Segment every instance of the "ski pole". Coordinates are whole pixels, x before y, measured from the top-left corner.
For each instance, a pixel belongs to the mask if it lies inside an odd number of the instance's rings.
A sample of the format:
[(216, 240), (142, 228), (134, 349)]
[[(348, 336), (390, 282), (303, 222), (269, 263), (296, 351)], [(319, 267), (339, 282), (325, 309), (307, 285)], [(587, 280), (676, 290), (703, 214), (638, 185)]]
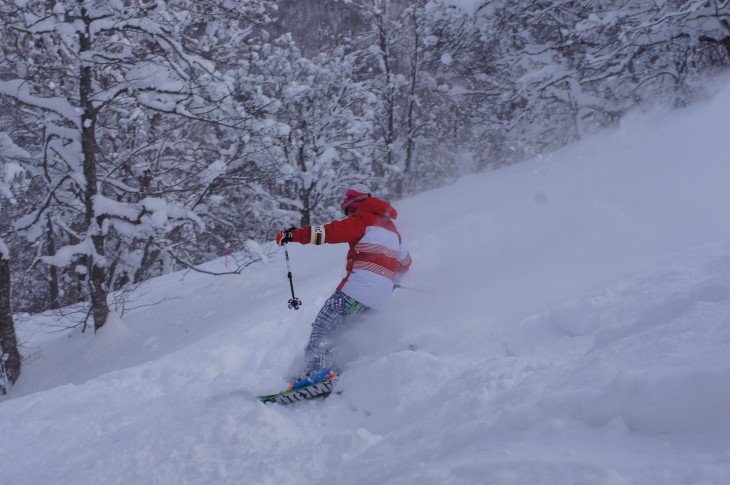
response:
[(302, 305), (302, 301), (296, 297), (294, 293), (293, 278), (291, 270), (290, 260), (288, 250), (285, 244), (285, 255), (288, 273), (288, 277), (290, 284), (292, 298), (288, 301), (288, 305), (289, 309), (298, 310), (301, 305)]
[(394, 291), (396, 289), (401, 289), (418, 292), (427, 292), (427, 290), (425, 289), (407, 286), (404, 286), (400, 284), (394, 284), (393, 287)]

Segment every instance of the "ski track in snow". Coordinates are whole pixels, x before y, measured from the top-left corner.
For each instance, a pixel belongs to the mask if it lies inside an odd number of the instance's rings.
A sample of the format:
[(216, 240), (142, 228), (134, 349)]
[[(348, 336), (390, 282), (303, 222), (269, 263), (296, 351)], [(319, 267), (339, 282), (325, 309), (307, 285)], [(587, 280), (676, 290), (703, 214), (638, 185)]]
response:
[(730, 484), (730, 284), (729, 165), (725, 130), (730, 126), (730, 90), (725, 89), (711, 102), (678, 112), (636, 116), (615, 130), (537, 160), (475, 176), (398, 203), (401, 227), (415, 260), (406, 288), (397, 292), (390, 307), (345, 335), (341, 345), (347, 369), (337, 384), (343, 394), (287, 407), (259, 404), (254, 396), (280, 390), (299, 365), (313, 317), (342, 275), (345, 248), (290, 246), (296, 290), (305, 305), (297, 313), (286, 308), (289, 287), (281, 254), (240, 276), (215, 277), (180, 272), (149, 281), (135, 305), (156, 304), (130, 311), (94, 337), (76, 330), (48, 334), (49, 316), (26, 317), (18, 327), (26, 354), (35, 354), (11, 395), (0, 403), (0, 481), (13, 484), (98, 483), (200, 484), (207, 483), (486, 484)]

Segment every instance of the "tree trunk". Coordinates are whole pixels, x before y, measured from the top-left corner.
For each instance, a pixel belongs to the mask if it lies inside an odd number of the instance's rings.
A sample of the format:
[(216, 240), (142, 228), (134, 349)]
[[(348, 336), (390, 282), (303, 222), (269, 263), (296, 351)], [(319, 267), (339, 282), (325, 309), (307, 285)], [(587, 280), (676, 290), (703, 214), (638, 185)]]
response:
[[(98, 190), (97, 185), (96, 144), (96, 111), (93, 105), (92, 97), (93, 93), (92, 70), (82, 59), (80, 71), (79, 100), (83, 111), (81, 133), (81, 139), (83, 159), (83, 168), (86, 184), (84, 197), (85, 207), (85, 225), (94, 247), (95, 255), (88, 255), (88, 282), (92, 313), (94, 320), (94, 328), (97, 332), (107, 321), (110, 311), (107, 301), (108, 292), (106, 282), (106, 270), (103, 264), (105, 253), (105, 237), (102, 231), (104, 220), (102, 216), (96, 217), (93, 205)], [(87, 14), (86, 9), (82, 7), (82, 18), (86, 26), (86, 32), (79, 38), (81, 54), (92, 50), (91, 40), (94, 34), (90, 31), (91, 20)]]
[(385, 87), (386, 111), (387, 122), (385, 130), (384, 139), (386, 150), (386, 163), (389, 167), (393, 165), (394, 161), (393, 150), (393, 144), (395, 140), (395, 74), (391, 71), (390, 52), (388, 42), (386, 21), (387, 23), (387, 2), (384, 6), (386, 10), (376, 14), (376, 19), (378, 27), (378, 40), (381, 53), (386, 86)]
[(160, 252), (157, 248), (153, 249), (154, 237), (150, 236), (147, 240), (143, 251), (143, 255), (139, 266), (135, 272), (133, 280), (133, 284), (141, 283), (145, 278), (148, 272), (152, 266), (157, 260), (160, 255)]
[(412, 12), (412, 17), (414, 33), (414, 43), (413, 52), (411, 58), (411, 64), (409, 96), (407, 115), (407, 128), (406, 149), (404, 169), (396, 184), (395, 193), (396, 198), (403, 197), (405, 190), (404, 186), (407, 179), (409, 179), (413, 168), (413, 155), (415, 143), (415, 122), (416, 94), (418, 75), (420, 41), (416, 11), (415, 8)]
[(17, 342), (11, 308), (11, 289), (10, 268), (9, 261), (0, 256), (0, 354), (6, 354), (8, 355), (5, 365), (7, 376), (11, 383), (15, 383), (20, 375), (21, 366), (20, 355), (17, 346)]
[[(61, 308), (59, 282), (59, 272), (57, 267), (53, 265), (49, 265), (49, 284), (50, 306), (51, 309), (56, 309)], [(56, 246), (53, 225), (49, 216), (47, 223), (48, 235), (47, 233), (48, 250), (47, 252), (50, 257), (55, 256), (56, 252)]]
[[(299, 194), (299, 197), (302, 203), (300, 223), (300, 227), (307, 227), (311, 225), (312, 208), (310, 203), (311, 201), (311, 196), (314, 185), (308, 187), (303, 186)], [(301, 136), (299, 150), (297, 156), (297, 161), (299, 169), (302, 173), (308, 172), (306, 163), (305, 148), (306, 140), (304, 135)], [(306, 133), (306, 122), (304, 122), (302, 128), (302, 133)]]

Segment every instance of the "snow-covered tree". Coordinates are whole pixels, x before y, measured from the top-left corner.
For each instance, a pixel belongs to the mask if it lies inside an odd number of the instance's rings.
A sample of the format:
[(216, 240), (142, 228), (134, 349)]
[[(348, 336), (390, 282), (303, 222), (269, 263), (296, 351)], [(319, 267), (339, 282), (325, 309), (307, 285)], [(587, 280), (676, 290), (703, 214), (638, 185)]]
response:
[(358, 79), (373, 92), (378, 103), (375, 113), (374, 138), (370, 156), (374, 161), (374, 173), (384, 180), (384, 186), (396, 198), (446, 179), (458, 171), (454, 166), (459, 141), (463, 140), (459, 125), (463, 118), (450, 90), (454, 83), (449, 66), (453, 57), (460, 54), (461, 45), (451, 44), (448, 49), (440, 41), (453, 24), (441, 21), (453, 12), (438, 2), (429, 1), (405, 2), (387, 2), (379, 0), (360, 0), (352, 2), (368, 25), (352, 45), (359, 63), (357, 71)]
[(5, 239), (12, 228), (7, 226), (11, 206), (18, 205), (14, 194), (18, 187), (14, 187), (16, 180), (24, 178), (25, 172), (20, 162), (31, 157), (26, 151), (15, 145), (7, 134), (0, 130), (0, 212), (5, 220), (0, 223), (0, 373), (0, 393), (4, 394), (8, 383), (12, 384), (16, 382), (20, 374), (21, 368), (21, 360), (14, 326), (11, 296), (11, 253)]
[(63, 268), (73, 267), (84, 279), (95, 329), (102, 328), (109, 315), (108, 292), (131, 278), (141, 268), (150, 265), (148, 258), (203, 226), (201, 218), (185, 204), (190, 191), (200, 190), (201, 180), (219, 160), (209, 152), (212, 140), (201, 134), (209, 123), (235, 128), (236, 115), (229, 83), (216, 71), (215, 52), (226, 52), (226, 43), (243, 37), (247, 22), (265, 21), (270, 2), (243, 0), (237, 2), (151, 1), (134, 2), (80, 1), (2, 1), (5, 23), (3, 49), (11, 75), (0, 81), (0, 93), (40, 119), (44, 138), (35, 162), (44, 174), (47, 194), (37, 210), (16, 224), (31, 238), (51, 232), (60, 247), (41, 258), (45, 263)]
[(623, 5), (619, 9), (614, 5), (587, 12), (576, 26), (573, 36), (576, 45), (586, 44), (592, 47), (587, 53), (591, 57), (582, 62), (584, 83), (602, 91), (611, 90), (615, 98), (630, 101), (624, 107), (664, 99), (676, 106), (685, 106), (696, 94), (700, 86), (698, 74), (707, 72), (719, 66), (727, 66), (730, 61), (730, 3), (726, 1), (672, 1), (656, 2), (646, 0)]
[(317, 220), (329, 218), (339, 214), (339, 208), (333, 203), (345, 185), (355, 180), (368, 180), (371, 169), (371, 160), (363, 156), (363, 147), (371, 138), (373, 97), (361, 84), (353, 80), (353, 60), (340, 49), (309, 59), (303, 57), (288, 35), (276, 41), (258, 67), (264, 81), (261, 89), (271, 98), (277, 100), (273, 115), (278, 124), (271, 132), (271, 146), (267, 152), (278, 164), (279, 177), (274, 183), (261, 186), (281, 202), (280, 224), (310, 225)]
[(401, 160), (395, 144), (402, 131), (401, 102), (407, 82), (397, 58), (398, 42), (402, 40), (400, 33), (402, 29), (401, 17), (402, 7), (395, 2), (384, 0), (358, 0), (353, 3), (367, 21), (369, 29), (361, 38), (358, 58), (362, 64), (359, 70), (367, 80), (370, 90), (375, 93), (378, 101), (377, 110), (375, 114), (376, 142), (369, 155), (373, 160), (375, 175), (384, 180), (402, 177)]
[[(464, 152), (469, 150), (468, 115), (455, 92), (461, 92), (458, 74), (451, 68), (455, 58), (464, 55), (463, 32), (444, 33), (444, 28), (453, 29), (457, 23), (443, 22), (447, 18), (452, 21), (453, 12), (449, 9), (435, 8), (434, 2), (420, 1), (408, 5), (401, 14), (401, 26), (398, 57), (403, 59), (401, 70), (406, 81), (401, 102), (402, 135), (397, 146), (402, 153), (401, 176), (396, 179), (393, 194), (397, 197), (417, 192), (427, 187), (439, 186), (460, 173), (457, 164)], [(447, 42), (449, 36), (456, 42)]]
[(466, 93), (483, 92), (488, 94), (474, 98), (481, 101), (476, 112), (481, 125), (491, 131), (486, 133), (493, 162), (513, 161), (542, 152), (549, 151), (581, 138), (585, 134), (615, 123), (626, 112), (639, 106), (660, 102), (680, 106), (699, 93), (698, 75), (718, 66), (728, 66), (728, 59), (724, 43), (727, 36), (728, 2), (667, 2), (642, 1), (634, 2), (549, 0), (526, 3), (497, 0), (487, 0), (473, 4), (474, 23), (479, 32), (475, 46), (468, 57), (473, 72), (461, 80), (467, 85)]

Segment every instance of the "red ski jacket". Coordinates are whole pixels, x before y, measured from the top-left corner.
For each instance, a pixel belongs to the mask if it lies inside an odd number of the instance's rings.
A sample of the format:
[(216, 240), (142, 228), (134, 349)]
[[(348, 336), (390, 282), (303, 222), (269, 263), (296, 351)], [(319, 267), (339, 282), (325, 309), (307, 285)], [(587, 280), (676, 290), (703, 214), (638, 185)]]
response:
[(393, 221), (397, 218), (397, 211), (385, 201), (372, 197), (364, 200), (353, 215), (341, 220), (318, 226), (313, 226), (292, 230), (293, 241), (305, 244), (325, 244), (348, 243), (350, 247), (347, 256), (347, 274), (337, 288), (364, 305), (380, 310), (386, 304), (395, 284), (399, 283), (408, 270), (412, 261), (406, 246)]

